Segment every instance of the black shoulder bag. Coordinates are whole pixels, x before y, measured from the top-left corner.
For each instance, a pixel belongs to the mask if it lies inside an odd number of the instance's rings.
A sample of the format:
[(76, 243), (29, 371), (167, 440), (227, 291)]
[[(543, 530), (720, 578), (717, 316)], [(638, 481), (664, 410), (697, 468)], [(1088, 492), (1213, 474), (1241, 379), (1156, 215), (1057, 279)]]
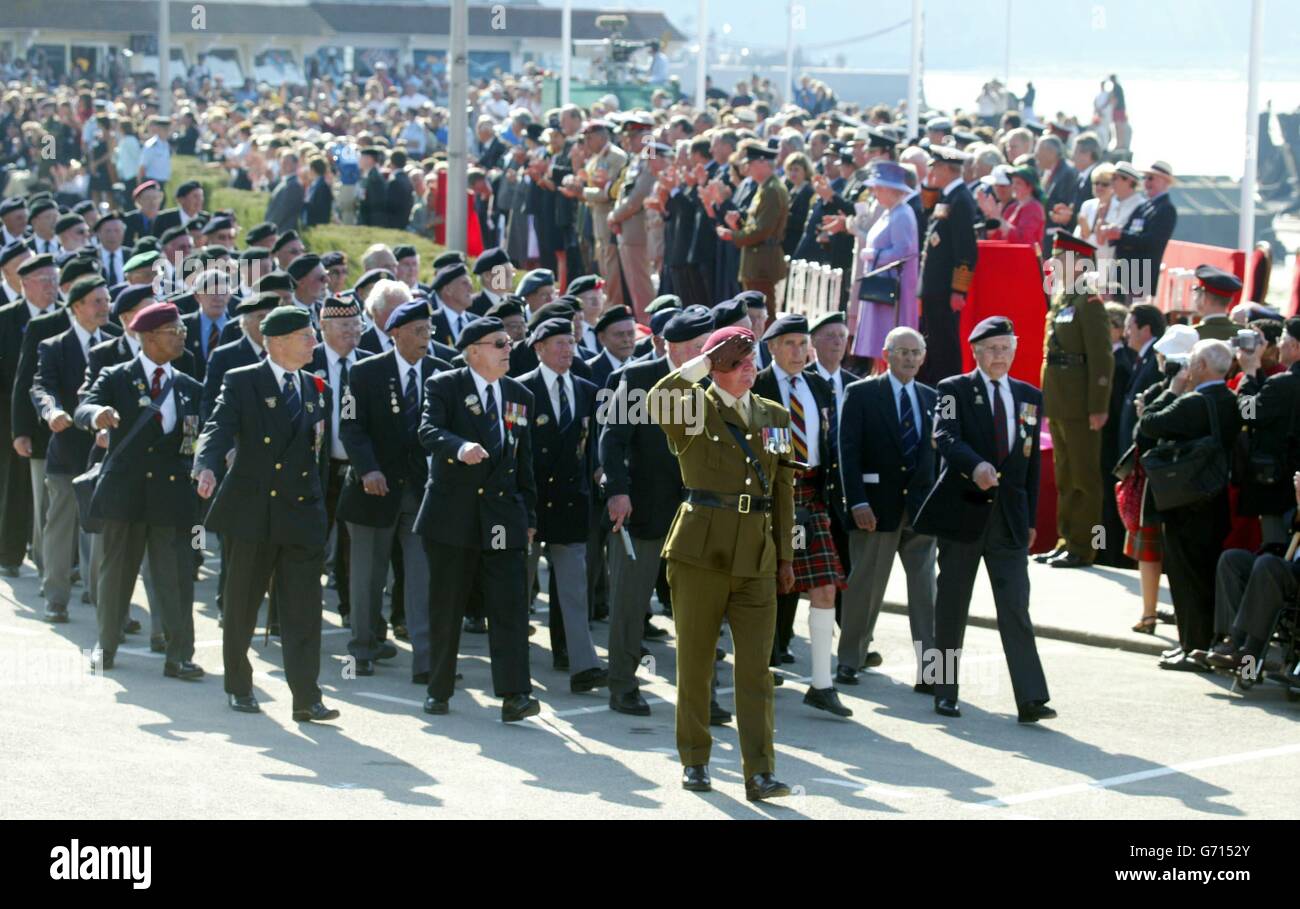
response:
[(1208, 501), (1223, 491), (1229, 480), (1229, 464), (1227, 454), (1219, 437), (1217, 407), (1208, 396), (1203, 396), (1209, 410), (1210, 434), (1193, 440), (1162, 442), (1140, 456), (1157, 509), (1162, 512)]

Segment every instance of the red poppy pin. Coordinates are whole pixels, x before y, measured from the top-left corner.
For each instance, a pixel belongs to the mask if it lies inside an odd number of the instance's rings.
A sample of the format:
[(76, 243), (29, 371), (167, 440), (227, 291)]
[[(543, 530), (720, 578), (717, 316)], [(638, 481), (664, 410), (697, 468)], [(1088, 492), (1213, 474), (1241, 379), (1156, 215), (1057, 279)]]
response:
[(312, 376), (318, 394), (323, 393), (326, 384), (323, 378), (316, 376)]

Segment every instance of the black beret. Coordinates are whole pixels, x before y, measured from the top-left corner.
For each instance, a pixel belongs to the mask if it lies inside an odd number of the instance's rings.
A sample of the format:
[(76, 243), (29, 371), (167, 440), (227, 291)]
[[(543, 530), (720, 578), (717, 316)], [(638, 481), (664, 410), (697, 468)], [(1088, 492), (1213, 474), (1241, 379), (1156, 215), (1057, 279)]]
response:
[(484, 317), (469, 323), (462, 331), (456, 345), (457, 349), (463, 351), (469, 346), (480, 341), (489, 335), (498, 332), (504, 332), (504, 325), (498, 318)]
[(418, 252), (415, 246), (410, 244), (402, 244), (393, 248), (393, 255), (397, 261), (418, 256)]
[(70, 288), (67, 294), (66, 304), (70, 306), (76, 303), (97, 288), (107, 286), (104, 278), (96, 273), (76, 279)]
[(778, 337), (788, 334), (809, 334), (809, 328), (807, 318), (800, 314), (786, 314), (775, 320), (767, 329), (762, 338), (763, 341), (770, 341)]
[(484, 251), (476, 260), (473, 269), (474, 275), (479, 275), (497, 266), (510, 264), (510, 259), (504, 250), (499, 247), (494, 247)]
[(187, 231), (197, 232), (201, 233), (207, 222), (207, 217), (203, 215), (197, 215), (185, 225)]
[(287, 267), (288, 274), (296, 281), (303, 279), (321, 264), (320, 256), (312, 253), (305, 253), (294, 258)]
[(603, 280), (597, 275), (583, 275), (570, 281), (566, 289), (566, 293), (572, 295), (576, 295), (597, 289), (603, 285)]
[(466, 266), (462, 263), (458, 262), (444, 267), (438, 270), (432, 283), (432, 287), (435, 292), (439, 290), (458, 278), (464, 277), (468, 274)]
[(615, 324), (635, 319), (634, 313), (625, 306), (617, 305), (606, 310), (600, 317), (596, 324), (595, 329), (598, 333), (603, 332)]
[(256, 243), (271, 236), (275, 236), (277, 232), (276, 226), (270, 222), (261, 222), (251, 227), (247, 232), (244, 239), (248, 243)]
[(1014, 328), (1011, 320), (1003, 316), (991, 316), (978, 323), (968, 336), (968, 342), (972, 344), (989, 338), (1014, 335)]
[(240, 316), (255, 312), (268, 311), (280, 307), (283, 302), (277, 294), (268, 291), (264, 291), (244, 298), (236, 305), (235, 314)]
[(532, 330), (528, 338), (528, 344), (531, 346), (553, 337), (566, 335), (573, 338), (574, 328), (572, 318), (546, 318)]
[(270, 314), (264, 318), (261, 324), (261, 330), (264, 337), (273, 337), (287, 335), (311, 326), (311, 316), (306, 309), (296, 306), (289, 306), (281, 305), (272, 310)]
[(566, 318), (571, 322), (578, 311), (571, 303), (560, 298), (536, 309), (529, 318), (528, 325), (530, 330), (535, 328), (548, 318)]
[(362, 289), (382, 279), (395, 280), (395, 276), (392, 271), (382, 268), (374, 268), (365, 272), (356, 283), (353, 288), (354, 293), (359, 294)]
[(345, 264), (346, 260), (345, 254), (340, 251), (330, 251), (321, 256), (321, 264), (327, 269)]
[(277, 252), (289, 243), (300, 239), (299, 234), (294, 230), (290, 230), (280, 235), (272, 247), (272, 252)]
[(188, 234), (184, 227), (178, 225), (168, 229), (162, 233), (159, 239), (164, 247), (179, 238)]
[(747, 309), (766, 309), (766, 296), (763, 292), (755, 290), (746, 290), (737, 295), (735, 299), (743, 301)]
[(62, 265), (59, 276), (60, 285), (75, 281), (86, 276), (99, 274), (100, 267), (98, 260), (72, 256)]
[(39, 215), (46, 211), (59, 209), (57, 205), (52, 199), (42, 199), (32, 203), (29, 208), (29, 219), (34, 219)]
[(159, 238), (151, 236), (146, 236), (138, 239), (132, 249), (132, 255), (138, 255), (145, 252), (158, 252), (160, 248)]
[(113, 221), (124, 223), (123, 215), (116, 210), (112, 210), (103, 215), (95, 224), (94, 231), (98, 232), (101, 227)]
[[(485, 315), (503, 320), (509, 317), (518, 316), (522, 318), (524, 314), (524, 306), (517, 298), (509, 297), (504, 297), (486, 310)], [(569, 324), (572, 326), (572, 319)]]
[(663, 331), (663, 337), (666, 341), (675, 343), (688, 341), (713, 331), (713, 316), (709, 309), (701, 305), (693, 305), (683, 310), (675, 312)]
[(847, 318), (843, 311), (837, 310), (825, 314), (813, 321), (810, 325), (810, 332), (814, 334), (823, 327), (836, 324), (847, 325)]
[(82, 214), (89, 211), (93, 211), (97, 208), (94, 202), (90, 200), (84, 200), (74, 205), (71, 210), (75, 213)]
[(524, 275), (516, 289), (516, 293), (525, 297), (547, 286), (553, 286), (555, 282), (555, 276), (549, 269), (538, 268), (530, 271)]
[(55, 224), (55, 230), (56, 234), (61, 233), (74, 228), (79, 224), (83, 225), (86, 223), (84, 219), (81, 215), (73, 213), (68, 213), (60, 217)]
[(259, 292), (286, 291), (293, 289), (292, 278), (285, 272), (277, 270), (269, 272), (258, 279), (253, 286), (253, 289)]
[(192, 180), (181, 183), (177, 188), (175, 194), (175, 198), (179, 199), (185, 197), (194, 191), (202, 188), (202, 186), (197, 180)]
[(16, 240), (0, 248), (0, 266), (6, 265), (21, 254), (32, 252), (22, 240)]
[(715, 330), (727, 327), (736, 324), (742, 319), (747, 317), (747, 308), (744, 301), (734, 298), (713, 306), (711, 311), (713, 317)]
[(668, 323), (680, 310), (674, 309), (662, 309), (651, 316), (650, 323), (651, 333), (655, 336), (662, 336), (665, 329)]
[(269, 259), (271, 255), (270, 251), (263, 247), (249, 247), (239, 253), (238, 258), (243, 261), (260, 260)]
[(204, 224), (202, 232), (206, 234), (214, 233), (219, 231), (232, 229), (235, 225), (232, 219), (222, 216), (214, 216)]
[(17, 211), (26, 209), (26, 204), (22, 198), (17, 196), (7, 198), (0, 202), (0, 218)]
[(114, 295), (111, 313), (113, 317), (120, 320), (123, 315), (139, 306), (145, 301), (155, 299), (152, 285), (128, 285)]
[(54, 259), (52, 255), (47, 253), (34, 256), (30, 259), (18, 267), (18, 275), (25, 276), (40, 269), (55, 267)]
[(459, 263), (464, 264), (467, 260), (464, 253), (456, 250), (451, 250), (438, 255), (432, 262), (432, 266), (435, 271), (454, 263)]
[(383, 328), (386, 333), (390, 333), (395, 329), (412, 322), (423, 320), (428, 321), (431, 315), (431, 310), (429, 300), (423, 297), (417, 297), (399, 305), (389, 316)]

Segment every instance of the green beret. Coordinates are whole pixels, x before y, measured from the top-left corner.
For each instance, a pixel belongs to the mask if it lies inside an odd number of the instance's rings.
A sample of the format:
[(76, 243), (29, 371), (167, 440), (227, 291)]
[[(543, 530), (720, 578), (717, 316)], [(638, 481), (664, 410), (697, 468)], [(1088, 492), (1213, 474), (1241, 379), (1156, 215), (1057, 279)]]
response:
[(652, 315), (664, 309), (683, 309), (682, 301), (679, 296), (672, 294), (665, 294), (657, 297), (649, 303), (646, 309), (647, 314)]
[(297, 306), (290, 305), (277, 307), (270, 312), (261, 323), (262, 334), (267, 337), (273, 337), (287, 335), (311, 326), (311, 318), (307, 310)]
[(123, 268), (124, 272), (130, 272), (140, 268), (150, 267), (160, 258), (160, 254), (155, 250), (151, 250), (136, 255), (129, 259), (125, 264)]
[(99, 287), (106, 286), (106, 280), (101, 276), (96, 274), (77, 279), (72, 285), (67, 294), (67, 305), (73, 305)]

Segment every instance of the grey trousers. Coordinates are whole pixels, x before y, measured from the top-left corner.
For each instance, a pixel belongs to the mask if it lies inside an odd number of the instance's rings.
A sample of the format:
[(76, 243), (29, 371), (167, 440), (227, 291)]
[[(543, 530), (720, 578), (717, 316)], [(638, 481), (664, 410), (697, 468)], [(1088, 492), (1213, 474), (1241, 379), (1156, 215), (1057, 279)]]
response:
[(349, 583), (352, 637), (348, 645), (348, 652), (358, 659), (374, 659), (383, 640), (381, 636), (383, 594), (395, 536), (402, 549), (404, 570), (404, 599), (407, 627), (413, 651), (412, 674), (429, 672), (431, 668), (430, 632), (428, 606), (430, 574), (423, 541), (413, 528), (419, 502), (410, 484), (405, 484), (398, 519), (393, 527), (377, 528), (346, 522), (350, 539), (350, 570)]
[(191, 538), (187, 529), (110, 521), (106, 521), (102, 536), (103, 555), (98, 591), (99, 599), (97, 609), (100, 648), (107, 656), (116, 652), (136, 581), (147, 551), (153, 589), (150, 594), (151, 614), (158, 615), (168, 638), (166, 656), (167, 662), (178, 662), (192, 659), (194, 651), (193, 605), (194, 591)]
[(48, 502), (45, 482), (46, 472), (46, 459), (30, 458), (29, 462), (30, 466), (30, 476), (33, 494), (32, 547), (32, 557), (40, 576), (44, 581), (44, 529), (47, 517)]
[(636, 672), (640, 662), (640, 650), (645, 621), (650, 608), (650, 601), (658, 576), (663, 539), (643, 539), (631, 537), (636, 560), (629, 558), (619, 536), (611, 536), (608, 548), (608, 561), (610, 578), (609, 653), (609, 685), (612, 694), (619, 695), (638, 690)]
[(1268, 554), (1257, 557), (1250, 550), (1230, 549), (1221, 554), (1216, 571), (1214, 638), (1231, 637), (1238, 646), (1245, 644), (1248, 637), (1264, 643), (1269, 639), (1278, 614), (1284, 606), (1295, 599), (1299, 585), (1293, 566), (1281, 558)]
[[(46, 602), (51, 608), (67, 608), (71, 595), (71, 578), (74, 548), (79, 547), (79, 515), (71, 475), (47, 473), (45, 477), (48, 511), (42, 536), (44, 585)], [(90, 565), (83, 559), (84, 574), (89, 575)]]
[(571, 676), (600, 665), (590, 633), (587, 597), (586, 543), (569, 544), (539, 543), (534, 542), (528, 556), (528, 589), (530, 593), (537, 574), (539, 557), (544, 546), (549, 567), (554, 576), (569, 658)]
[(850, 530), (849, 537), (851, 571), (842, 603), (838, 664), (857, 670), (863, 666), (872, 640), (896, 554), (900, 557), (906, 574), (908, 597), (908, 612), (913, 642), (920, 642), (922, 652), (933, 648), (936, 587), (936, 541), (934, 537), (915, 533), (905, 512), (899, 528), (891, 532)]

